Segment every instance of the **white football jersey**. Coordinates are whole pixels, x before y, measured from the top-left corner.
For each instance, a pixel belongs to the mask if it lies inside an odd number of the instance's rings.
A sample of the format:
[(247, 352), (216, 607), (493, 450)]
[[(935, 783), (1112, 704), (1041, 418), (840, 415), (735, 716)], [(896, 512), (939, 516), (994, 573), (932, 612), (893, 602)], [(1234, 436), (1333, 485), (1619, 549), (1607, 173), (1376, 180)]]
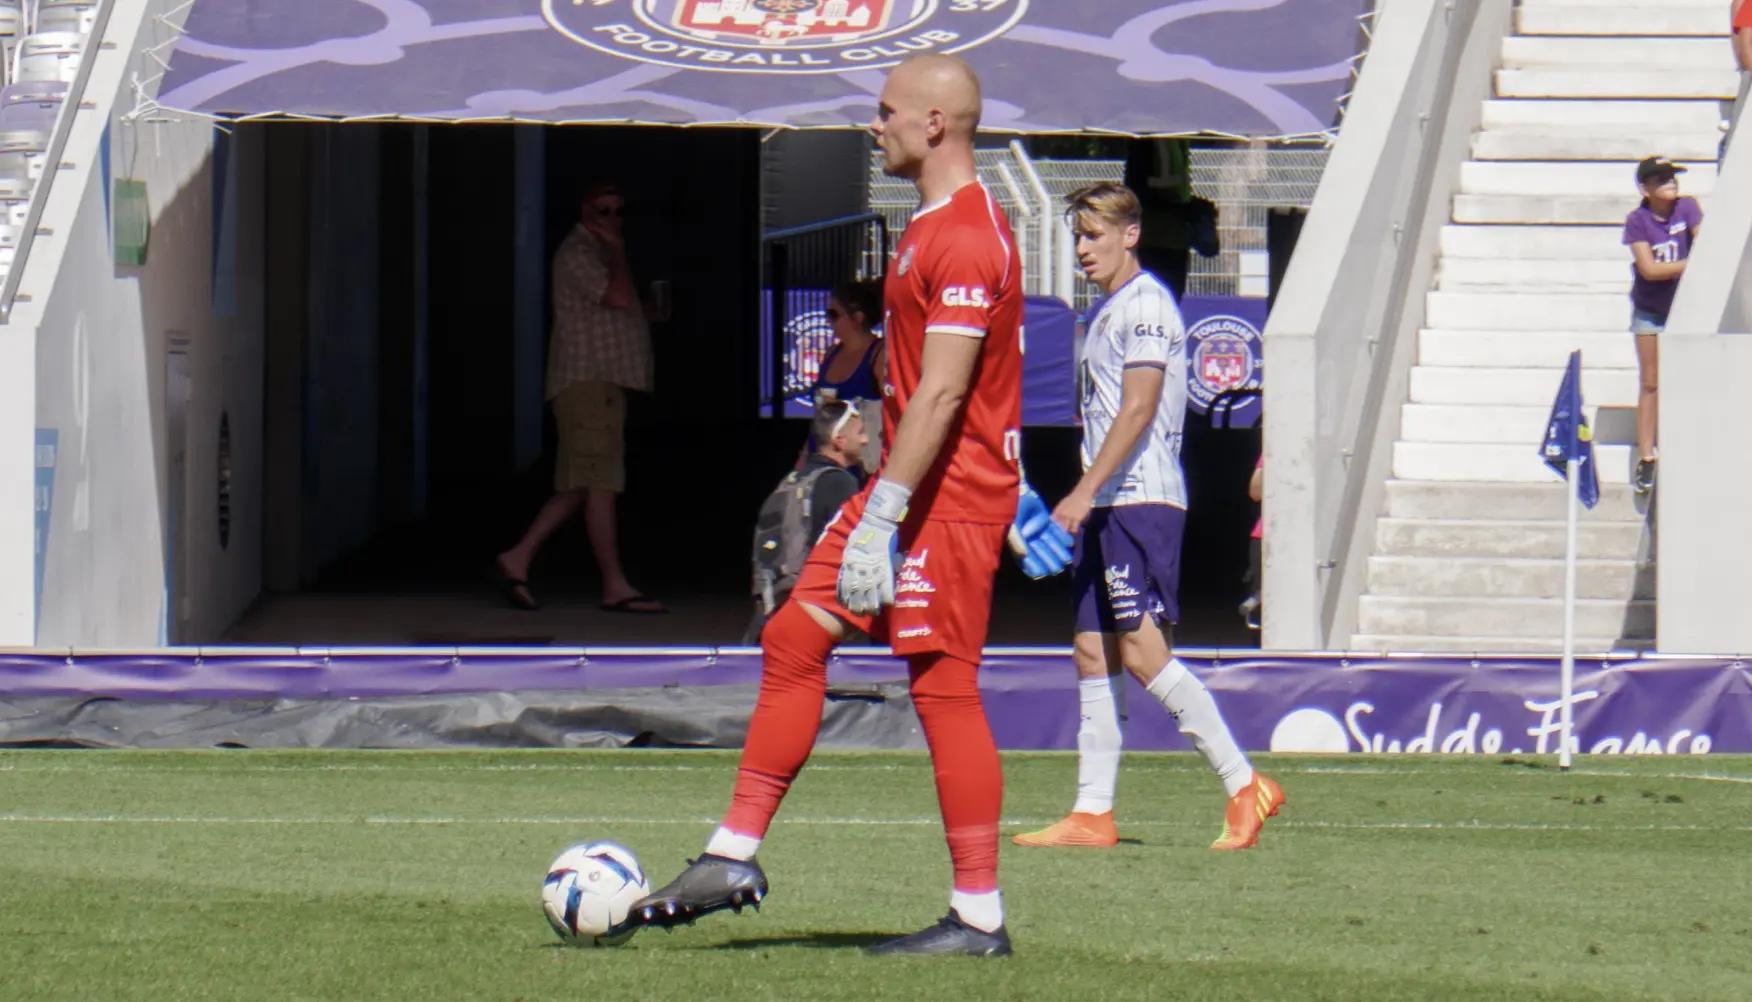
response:
[(1081, 457), (1085, 472), (1093, 462), (1120, 409), (1124, 371), (1137, 365), (1164, 369), (1164, 381), (1153, 420), (1124, 464), (1096, 493), (1094, 504), (1100, 507), (1164, 502), (1185, 509), (1187, 502), (1180, 453), (1187, 400), (1184, 322), (1170, 290), (1152, 274), (1142, 270), (1111, 295), (1095, 304), (1087, 318), (1079, 375), (1083, 437)]

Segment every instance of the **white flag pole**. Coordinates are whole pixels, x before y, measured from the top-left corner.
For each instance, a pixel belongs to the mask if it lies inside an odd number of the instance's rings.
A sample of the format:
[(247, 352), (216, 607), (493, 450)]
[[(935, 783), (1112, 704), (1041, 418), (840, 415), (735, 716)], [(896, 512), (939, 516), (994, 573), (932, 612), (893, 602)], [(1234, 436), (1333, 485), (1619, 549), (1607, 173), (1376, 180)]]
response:
[(1560, 693), (1561, 720), (1559, 762), (1560, 769), (1567, 770), (1571, 767), (1571, 749), (1573, 730), (1572, 705), (1574, 662), (1574, 632), (1577, 578), (1578, 484), (1579, 460), (1572, 455), (1566, 462), (1567, 500), (1565, 578)]

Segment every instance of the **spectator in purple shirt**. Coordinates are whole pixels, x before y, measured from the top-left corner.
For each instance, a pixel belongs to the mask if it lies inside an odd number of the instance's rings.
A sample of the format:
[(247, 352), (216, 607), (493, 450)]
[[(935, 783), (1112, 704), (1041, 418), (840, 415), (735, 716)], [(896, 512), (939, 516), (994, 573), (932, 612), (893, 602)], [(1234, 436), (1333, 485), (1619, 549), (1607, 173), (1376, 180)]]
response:
[(1657, 336), (1664, 329), (1680, 279), (1701, 226), (1703, 212), (1695, 199), (1679, 195), (1677, 176), (1687, 169), (1658, 156), (1640, 161), (1636, 176), (1643, 198), (1640, 205), (1627, 215), (1622, 242), (1631, 248), (1634, 260), (1631, 296), (1632, 308), (1631, 331), (1635, 337), (1640, 379), (1637, 426), (1638, 461), (1632, 484), (1640, 495), (1653, 491), (1656, 463), (1658, 368)]

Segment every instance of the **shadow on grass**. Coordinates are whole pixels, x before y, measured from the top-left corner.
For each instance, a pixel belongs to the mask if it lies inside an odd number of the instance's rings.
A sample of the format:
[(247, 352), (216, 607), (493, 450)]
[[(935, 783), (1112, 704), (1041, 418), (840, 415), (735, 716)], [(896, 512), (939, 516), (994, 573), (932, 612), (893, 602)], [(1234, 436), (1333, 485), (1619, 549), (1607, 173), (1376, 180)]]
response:
[(740, 950), (755, 950), (782, 947), (800, 947), (824, 949), (859, 949), (890, 940), (904, 934), (895, 932), (823, 932), (812, 934), (797, 934), (739, 939), (711, 945), (703, 945), (698, 949), (713, 950), (727, 949)]

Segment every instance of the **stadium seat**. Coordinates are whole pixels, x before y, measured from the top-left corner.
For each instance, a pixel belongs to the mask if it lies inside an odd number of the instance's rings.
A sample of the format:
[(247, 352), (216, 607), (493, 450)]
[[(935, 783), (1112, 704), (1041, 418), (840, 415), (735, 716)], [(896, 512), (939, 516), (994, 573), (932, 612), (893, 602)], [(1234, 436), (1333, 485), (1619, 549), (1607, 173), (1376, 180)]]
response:
[(46, 155), (41, 152), (0, 152), (0, 179), (13, 179), (33, 185), (41, 175)]
[(17, 103), (51, 103), (58, 104), (64, 101), (69, 88), (68, 83), (56, 80), (42, 80), (8, 84), (0, 89), (0, 108)]
[(77, 76), (85, 37), (75, 32), (51, 32), (33, 34), (25, 38), (20, 46), (16, 61), (17, 66), (14, 80), (19, 81), (59, 81), (70, 84)]
[[(29, 198), (17, 199), (6, 197), (0, 197), (0, 217), (7, 225), (22, 226), (26, 223), (29, 213)], [(0, 181), (0, 193), (6, 188), (6, 182)]]
[(0, 111), (0, 153), (44, 154), (50, 142), (53, 124), (52, 118), (46, 126), (41, 123), (16, 121)]
[(33, 33), (70, 32), (86, 35), (90, 33), (96, 18), (97, 4), (88, 0), (41, 0), (37, 10), (35, 23), (32, 27)]
[(0, 90), (0, 122), (9, 122), (21, 124), (44, 125), (52, 129), (63, 102), (58, 96), (46, 98), (18, 89), (27, 85), (13, 85)]
[(0, 76), (9, 79), (13, 60), (13, 53), (21, 37), (25, 34), (23, 13), (19, 0), (0, 0)]
[(12, 153), (14, 154), (0, 154), (0, 184), (10, 180), (31, 180), (28, 162), (25, 154)]

